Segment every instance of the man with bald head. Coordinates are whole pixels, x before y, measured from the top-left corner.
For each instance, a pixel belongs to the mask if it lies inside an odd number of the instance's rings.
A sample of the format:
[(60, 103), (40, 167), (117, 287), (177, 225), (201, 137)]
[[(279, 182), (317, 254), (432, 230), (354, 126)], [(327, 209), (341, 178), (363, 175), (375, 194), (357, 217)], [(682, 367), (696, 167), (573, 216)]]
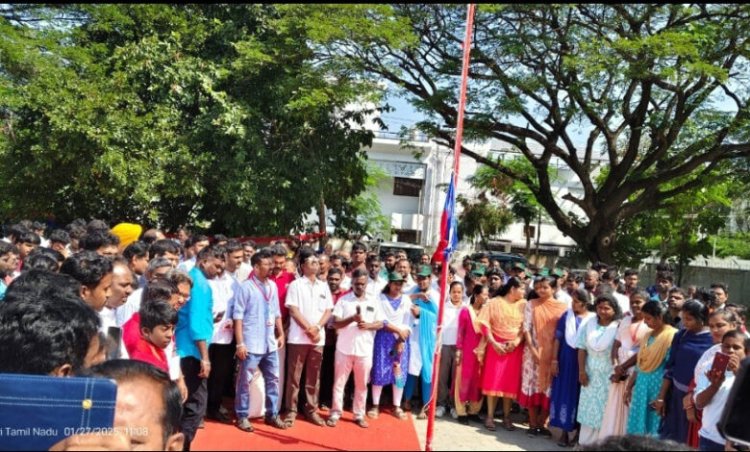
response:
[(587, 271), (584, 277), (584, 289), (589, 292), (592, 296), (596, 296), (595, 292), (599, 283), (599, 272), (592, 269)]

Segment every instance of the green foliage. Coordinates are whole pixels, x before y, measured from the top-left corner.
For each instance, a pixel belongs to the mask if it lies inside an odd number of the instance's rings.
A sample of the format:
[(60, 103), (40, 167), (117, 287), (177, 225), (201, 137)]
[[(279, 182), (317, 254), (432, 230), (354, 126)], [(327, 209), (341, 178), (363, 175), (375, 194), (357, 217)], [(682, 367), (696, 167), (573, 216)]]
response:
[(731, 207), (731, 199), (736, 181), (729, 180), (714, 185), (698, 188), (676, 196), (667, 207), (652, 212), (642, 213), (619, 229), (615, 252), (616, 262), (631, 266), (637, 265), (642, 259), (655, 251), (664, 260), (674, 259), (681, 266), (687, 265), (697, 255), (710, 255), (712, 251), (712, 241), (710, 236), (725, 227)]
[(457, 201), (462, 207), (462, 211), (458, 219), (458, 235), (461, 240), (479, 238), (484, 249), (488, 249), (488, 240), (492, 237), (503, 232), (513, 221), (513, 217), (510, 211), (505, 207), (489, 201), (485, 193), (481, 193), (476, 200), (470, 200), (462, 196), (457, 196)]
[[(351, 102), (373, 92), (372, 85), (341, 74), (333, 74), (327, 64), (315, 61), (307, 25), (299, 19), (303, 12), (300, 5), (154, 5), (64, 5), (52, 13), (77, 18), (59, 27), (44, 27), (45, 22), (26, 22), (0, 17), (0, 114), (4, 123), (0, 141), (0, 190), (5, 194), (0, 213), (10, 218), (53, 217), (64, 222), (80, 216), (154, 223), (170, 228), (187, 223), (200, 223), (231, 234), (282, 234), (302, 226), (303, 217), (318, 205), (321, 195), (335, 215), (356, 217), (360, 209), (349, 205), (364, 189), (367, 176), (364, 148), (371, 143), (372, 133), (360, 129), (367, 111), (345, 109)], [(44, 6), (24, 7), (23, 16), (36, 19), (49, 12)]]
[(374, 237), (380, 236), (383, 240), (390, 240), (391, 232), (391, 220), (383, 214), (380, 208), (380, 201), (375, 190), (382, 182), (388, 178), (388, 174), (376, 164), (367, 163), (367, 176), (365, 182), (365, 190), (345, 205), (349, 209), (346, 215), (338, 215), (332, 220), (335, 227), (334, 234), (340, 236), (368, 234)]
[(711, 245), (715, 244), (716, 254), (720, 258), (735, 257), (742, 259), (750, 259), (750, 234), (746, 233), (739, 233), (727, 236), (721, 235), (714, 236), (709, 238), (708, 241)]

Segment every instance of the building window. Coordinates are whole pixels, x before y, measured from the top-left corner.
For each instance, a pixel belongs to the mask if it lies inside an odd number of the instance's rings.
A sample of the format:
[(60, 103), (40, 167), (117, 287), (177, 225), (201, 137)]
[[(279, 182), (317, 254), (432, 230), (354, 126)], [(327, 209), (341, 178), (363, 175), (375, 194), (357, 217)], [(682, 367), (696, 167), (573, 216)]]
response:
[(423, 183), (423, 180), (419, 179), (412, 179), (408, 178), (394, 177), (394, 195), (403, 196), (419, 197), (420, 195)]
[(531, 237), (531, 239), (534, 239), (536, 235), (536, 226), (530, 225), (528, 227), (524, 227), (524, 233), (525, 237)]
[(400, 229), (402, 230), (395, 230), (396, 235), (399, 242), (412, 243), (416, 244), (419, 243), (420, 236), (421, 231), (413, 230), (406, 230)]

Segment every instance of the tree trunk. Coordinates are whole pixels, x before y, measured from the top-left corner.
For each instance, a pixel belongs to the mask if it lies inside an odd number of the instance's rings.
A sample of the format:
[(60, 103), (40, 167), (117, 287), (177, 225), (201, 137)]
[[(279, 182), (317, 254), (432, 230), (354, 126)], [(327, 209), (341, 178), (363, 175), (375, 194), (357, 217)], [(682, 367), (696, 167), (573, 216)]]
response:
[(574, 237), (575, 241), (580, 244), (585, 244), (584, 252), (592, 264), (596, 262), (603, 262), (609, 265), (615, 265), (613, 256), (614, 242), (614, 228), (592, 228), (591, 224), (584, 231), (584, 236), (578, 238)]
[(528, 259), (530, 253), (531, 247), (530, 223), (530, 219), (525, 219), (524, 222), (526, 241), (525, 255)]
[[(326, 207), (324, 198), (322, 193), (320, 199), (320, 204), (318, 209), (319, 223), (319, 232), (323, 234), (327, 233), (326, 214)], [(320, 248), (324, 249), (328, 239), (327, 235), (323, 235), (320, 240)]]
[(542, 216), (541, 209), (538, 216), (537, 231), (536, 245), (535, 258), (535, 263), (537, 263), (537, 266), (540, 259), (539, 252), (540, 248), (541, 228), (541, 222)]

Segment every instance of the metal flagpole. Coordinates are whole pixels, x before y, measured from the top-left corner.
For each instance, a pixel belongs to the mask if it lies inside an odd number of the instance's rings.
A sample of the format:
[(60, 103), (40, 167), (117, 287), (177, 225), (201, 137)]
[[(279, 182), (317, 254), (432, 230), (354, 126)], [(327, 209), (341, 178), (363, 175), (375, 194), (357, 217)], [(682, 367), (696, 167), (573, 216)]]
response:
[[(440, 294), (437, 325), (437, 338), (434, 356), (431, 383), (431, 392), (429, 408), (425, 447), (426, 452), (431, 452), (434, 429), (435, 414), (442, 343), (442, 327), (445, 302), (448, 270), (450, 256), (446, 253), (442, 267), (440, 279)], [(465, 107), (472, 32), (476, 4), (469, 4), (468, 7), (466, 28), (463, 46), (463, 60), (459, 101), (454, 150), (454, 160), (453, 179), (454, 193), (457, 189), (463, 130), (464, 113)], [(441, 240), (448, 239), (441, 236)]]

